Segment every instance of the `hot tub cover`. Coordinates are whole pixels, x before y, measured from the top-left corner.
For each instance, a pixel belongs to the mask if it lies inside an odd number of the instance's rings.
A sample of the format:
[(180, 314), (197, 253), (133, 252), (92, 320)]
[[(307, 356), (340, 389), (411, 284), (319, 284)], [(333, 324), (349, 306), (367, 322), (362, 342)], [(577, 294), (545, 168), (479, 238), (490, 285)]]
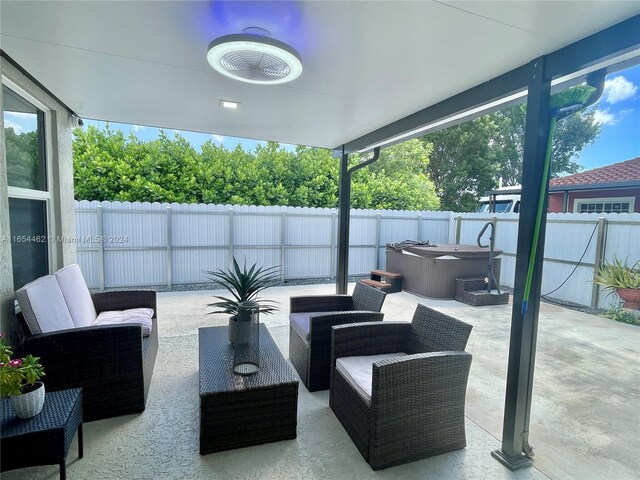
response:
[[(489, 248), (479, 247), (475, 245), (453, 244), (443, 244), (437, 245), (429, 243), (421, 245), (413, 242), (400, 242), (402, 243), (387, 244), (387, 250), (407, 252), (411, 254), (427, 258), (446, 256), (450, 256), (463, 259), (468, 258), (488, 258), (489, 254)], [(502, 254), (502, 249), (494, 249), (494, 257)]]

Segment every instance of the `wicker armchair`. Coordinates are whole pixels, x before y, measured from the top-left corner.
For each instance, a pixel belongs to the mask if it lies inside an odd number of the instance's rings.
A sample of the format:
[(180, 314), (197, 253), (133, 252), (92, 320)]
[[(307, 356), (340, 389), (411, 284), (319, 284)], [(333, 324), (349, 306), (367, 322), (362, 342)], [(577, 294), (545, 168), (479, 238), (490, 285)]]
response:
[(405, 463), (465, 447), (465, 396), (472, 355), (464, 351), (472, 326), (422, 305), (418, 305), (411, 323), (387, 322), (334, 326), (332, 340), (330, 406), (365, 459), (375, 470)]
[(290, 297), (290, 318), (289, 353), (292, 362), (308, 391), (325, 390), (329, 388), (330, 373), (331, 331), (332, 326), (351, 323), (379, 321), (383, 320), (384, 313), (380, 313), (386, 294), (380, 290), (357, 282), (352, 296), (346, 295), (334, 295)]

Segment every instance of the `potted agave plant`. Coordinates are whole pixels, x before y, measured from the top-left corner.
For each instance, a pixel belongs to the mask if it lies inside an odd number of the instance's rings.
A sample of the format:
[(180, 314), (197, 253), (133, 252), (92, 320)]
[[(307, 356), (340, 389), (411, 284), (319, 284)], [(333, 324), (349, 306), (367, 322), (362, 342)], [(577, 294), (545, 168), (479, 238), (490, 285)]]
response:
[(594, 282), (616, 293), (623, 301), (624, 308), (640, 310), (640, 259), (631, 266), (627, 262), (623, 262), (614, 256), (612, 263), (604, 263), (597, 271)]
[(255, 305), (259, 312), (269, 314), (278, 310), (277, 303), (271, 300), (259, 298), (259, 294), (267, 288), (272, 286), (278, 282), (280, 278), (279, 274), (280, 268), (276, 266), (264, 268), (254, 264), (247, 268), (246, 260), (241, 268), (234, 256), (232, 268), (205, 272), (206, 276), (211, 280), (219, 284), (231, 293), (231, 298), (220, 296), (214, 296), (219, 301), (206, 305), (217, 309), (208, 313), (226, 313), (231, 315), (229, 321), (229, 340), (233, 343), (243, 343), (242, 339), (248, 335), (246, 331), (248, 327), (244, 318), (239, 318), (239, 308), (243, 305)]
[(13, 352), (11, 348), (7, 343), (5, 337), (0, 332), (0, 396), (4, 398), (9, 397), (15, 411), (19, 418), (26, 419), (39, 414), (43, 407), (45, 398), (45, 388), (43, 383), (38, 380), (45, 375), (43, 367), (39, 362), (39, 358), (28, 355), (23, 358), (12, 358)]

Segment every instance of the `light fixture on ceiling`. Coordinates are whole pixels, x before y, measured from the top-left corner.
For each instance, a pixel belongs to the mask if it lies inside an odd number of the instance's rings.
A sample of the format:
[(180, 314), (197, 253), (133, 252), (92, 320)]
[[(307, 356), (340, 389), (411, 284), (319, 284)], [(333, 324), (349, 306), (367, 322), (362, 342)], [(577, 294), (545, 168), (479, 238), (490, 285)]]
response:
[(237, 109), (240, 104), (239, 102), (238, 102), (227, 100), (220, 99), (219, 104), (221, 107), (234, 110)]
[(297, 78), (302, 72), (302, 64), (300, 54), (294, 49), (285, 43), (270, 37), (268, 31), (254, 27), (250, 27), (241, 34), (224, 35), (212, 41), (208, 47), (207, 60), (214, 69), (226, 76), (240, 81), (257, 84), (279, 84), (289, 82)]

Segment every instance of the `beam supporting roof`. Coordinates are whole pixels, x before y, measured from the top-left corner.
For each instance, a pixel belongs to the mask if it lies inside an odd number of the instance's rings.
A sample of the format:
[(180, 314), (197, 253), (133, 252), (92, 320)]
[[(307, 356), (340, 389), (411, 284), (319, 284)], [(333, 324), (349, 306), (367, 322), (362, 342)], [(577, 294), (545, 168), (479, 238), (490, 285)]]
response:
[[(526, 89), (529, 83), (528, 72), (529, 65), (523, 65), (506, 73), (417, 112), (389, 124), (345, 144), (344, 149), (348, 152), (353, 152), (379, 145), (396, 143), (393, 139), (404, 134), (463, 112), (474, 110), (481, 106), (491, 104), (522, 91)], [(587, 69), (640, 48), (640, 14), (628, 19), (545, 56), (545, 76), (553, 80)], [(438, 128), (445, 128), (503, 108), (509, 103), (493, 106), (456, 119), (450, 122), (442, 123)], [(411, 138), (410, 134), (401, 140)]]
[[(389, 145), (395, 142), (389, 140), (426, 125), (445, 119), (456, 114), (470, 110), (482, 105), (494, 102), (523, 90), (526, 86), (527, 66), (522, 66), (509, 72), (449, 98), (394, 122), (345, 144), (344, 147), (347, 152), (353, 152), (373, 146), (383, 142), (389, 141)], [(459, 121), (443, 124), (442, 128), (466, 121), (474, 117), (470, 116), (459, 119)], [(477, 116), (488, 113), (489, 109), (475, 115)], [(496, 106), (493, 110), (504, 108), (501, 106)]]

